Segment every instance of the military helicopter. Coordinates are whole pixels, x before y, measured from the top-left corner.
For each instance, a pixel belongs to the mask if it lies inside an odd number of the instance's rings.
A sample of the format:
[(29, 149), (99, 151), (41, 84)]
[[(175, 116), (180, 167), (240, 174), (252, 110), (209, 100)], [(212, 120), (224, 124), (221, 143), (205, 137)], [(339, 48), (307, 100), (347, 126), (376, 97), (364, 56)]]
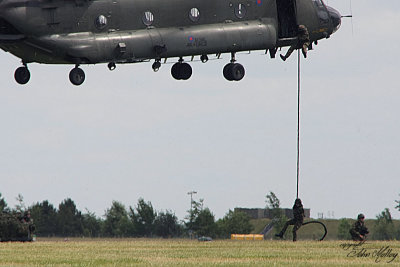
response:
[(341, 16), (339, 12), (328, 6), (321, 0), (193, 0), (189, 1), (179, 0), (107, 0), (0, 0), (0, 48), (22, 59), (22, 66), (16, 69), (14, 77), (17, 83), (25, 84), (30, 80), (29, 63), (54, 64), (72, 64), (76, 66), (68, 73), (71, 84), (80, 85), (85, 81), (85, 74), (79, 65), (88, 64), (108, 63), (109, 70), (114, 70), (117, 64), (146, 62), (154, 59), (152, 70), (157, 71), (168, 58), (178, 58), (177, 62), (171, 66), (171, 75), (178, 80), (188, 80), (192, 74), (192, 67), (184, 61), (184, 57), (198, 58), (204, 63), (208, 61), (210, 54), (218, 58), (224, 53), (230, 53), (231, 57), (230, 62), (223, 68), (223, 76), (230, 81), (240, 81), (245, 75), (245, 68), (236, 61), (235, 54), (242, 51), (265, 50), (273, 59), (279, 48), (295, 44), (298, 25), (305, 25), (309, 31), (311, 44), (330, 37), (341, 26)]

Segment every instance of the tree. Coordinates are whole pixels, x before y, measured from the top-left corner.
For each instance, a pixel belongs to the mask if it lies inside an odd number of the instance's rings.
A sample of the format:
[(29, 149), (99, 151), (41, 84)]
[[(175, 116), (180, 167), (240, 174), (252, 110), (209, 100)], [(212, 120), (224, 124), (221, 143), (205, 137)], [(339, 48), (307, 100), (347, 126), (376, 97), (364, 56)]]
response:
[(0, 213), (3, 212), (8, 212), (9, 210), (6, 202), (4, 198), (3, 199), (1, 192), (0, 195)]
[(268, 208), (274, 210), (280, 209), (280, 201), (276, 195), (271, 191), (270, 192), (267, 196), (266, 194), (267, 201), (266, 199), (267, 207)]
[(229, 238), (231, 234), (249, 234), (253, 229), (254, 228), (250, 222), (250, 218), (246, 213), (239, 211), (233, 211), (229, 210), (229, 212), (221, 219), (217, 221), (218, 236), (225, 238)]
[(171, 212), (167, 210), (166, 212), (159, 212), (155, 219), (154, 224), (154, 231), (156, 235), (164, 238), (173, 237), (177, 237), (181, 235), (182, 231), (182, 227), (178, 222), (178, 218)]
[(270, 192), (266, 197), (266, 207), (270, 212), (273, 218), (272, 223), (276, 233), (279, 233), (281, 229), (287, 220), (286, 216), (282, 214), (282, 211), (280, 207), (280, 201), (276, 195), (271, 191)]
[(135, 231), (138, 236), (140, 236), (151, 237), (153, 233), (154, 229), (154, 222), (157, 215), (153, 208), (151, 202), (145, 202), (143, 198), (140, 198), (136, 207), (136, 213), (132, 207), (130, 207), (130, 211), (129, 215), (134, 225)]
[(394, 239), (396, 234), (392, 219), (390, 212), (388, 208), (386, 208), (380, 214), (376, 216), (377, 220), (375, 222), (375, 226), (372, 238), (375, 240), (392, 240)]
[(82, 217), (83, 235), (89, 237), (99, 237), (101, 234), (101, 229), (102, 223), (101, 219), (97, 218), (97, 216), (93, 213), (86, 209), (86, 213), (82, 215)]
[(103, 231), (104, 235), (114, 237), (123, 237), (132, 236), (133, 232), (133, 226), (128, 217), (128, 215), (124, 205), (117, 201), (113, 201), (111, 208), (106, 210), (105, 216), (105, 220), (103, 226)]
[(350, 230), (352, 226), (351, 225), (348, 219), (343, 218), (342, 220), (341, 218), (338, 228), (338, 232), (337, 236), (339, 240), (351, 240)]
[(57, 212), (53, 205), (46, 200), (41, 203), (37, 202), (37, 203), (29, 207), (31, 213), (31, 217), (36, 227), (36, 234), (39, 236), (54, 236), (57, 231)]
[[(400, 200), (396, 200), (394, 201), (398, 204), (396, 205), (398, 206), (394, 207), (400, 211)], [(396, 239), (399, 240), (400, 238), (400, 229), (398, 229), (396, 235)], [(400, 197), (400, 194), (399, 195)]]
[(16, 211), (20, 213), (24, 213), (26, 209), (24, 202), (23, 197), (21, 194), (17, 194), (19, 195), (16, 197), (17, 202), (18, 202), (15, 207)]
[(83, 234), (82, 219), (81, 212), (77, 210), (75, 203), (69, 197), (59, 204), (59, 207), (57, 217), (57, 226), (58, 224), (57, 234), (63, 236), (78, 236)]
[[(193, 224), (197, 217), (203, 209), (204, 199), (200, 199), (199, 202), (192, 200), (191, 205), (191, 209), (187, 211), (189, 215), (184, 218), (188, 220), (189, 221), (185, 223), (186, 228), (190, 231), (189, 232), (193, 230)], [(191, 235), (190, 232), (189, 234)]]
[(199, 236), (208, 236), (215, 237), (217, 228), (216, 227), (215, 218), (214, 216), (209, 209), (210, 208), (205, 208), (200, 211), (195, 219), (193, 223), (193, 229), (197, 234)]

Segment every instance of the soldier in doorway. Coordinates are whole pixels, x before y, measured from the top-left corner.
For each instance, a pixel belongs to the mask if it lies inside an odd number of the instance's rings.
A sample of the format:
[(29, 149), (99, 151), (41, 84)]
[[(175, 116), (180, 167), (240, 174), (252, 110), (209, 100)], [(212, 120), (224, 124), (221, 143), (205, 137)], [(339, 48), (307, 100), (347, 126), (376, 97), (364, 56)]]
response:
[(363, 214), (359, 214), (357, 218), (357, 221), (354, 223), (353, 228), (350, 229), (350, 233), (354, 241), (364, 241), (366, 238), (366, 236), (369, 232), (367, 228), (364, 223), (365, 216)]
[(304, 25), (299, 25), (298, 27), (297, 38), (297, 42), (290, 47), (285, 56), (281, 54), (280, 56), (283, 61), (286, 61), (287, 57), (288, 59), (292, 53), (295, 49), (302, 49), (302, 52), (305, 59), (307, 56), (307, 52), (308, 48), (310, 45), (310, 40), (309, 33), (307, 29)]
[(282, 238), (287, 229), (288, 225), (294, 225), (293, 230), (293, 241), (297, 241), (297, 231), (302, 225), (305, 217), (304, 210), (301, 200), (298, 197), (295, 201), (293, 208), (293, 214), (294, 218), (286, 222), (283, 228), (279, 234), (276, 234), (277, 237)]

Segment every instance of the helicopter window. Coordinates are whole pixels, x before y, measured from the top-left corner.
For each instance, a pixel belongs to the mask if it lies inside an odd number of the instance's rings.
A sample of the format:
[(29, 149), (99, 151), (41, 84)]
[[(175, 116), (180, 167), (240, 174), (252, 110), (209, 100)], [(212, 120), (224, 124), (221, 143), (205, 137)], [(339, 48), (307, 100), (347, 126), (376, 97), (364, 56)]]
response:
[(314, 4), (318, 7), (323, 7), (324, 5), (322, 0), (313, 0)]
[(154, 16), (152, 12), (148, 11), (147, 11), (145, 12), (144, 13), (142, 19), (143, 23), (147, 26), (149, 26), (153, 24), (154, 20)]
[(236, 17), (240, 18), (240, 19), (245, 17), (246, 13), (246, 9), (245, 5), (240, 3), (235, 9), (235, 13)]
[(99, 29), (104, 29), (107, 25), (107, 19), (104, 15), (100, 15), (96, 18), (95, 23), (96, 27)]
[(196, 22), (200, 19), (200, 13), (198, 9), (196, 8), (192, 8), (189, 13), (189, 17), (191, 21)]
[(329, 16), (327, 12), (325, 11), (321, 11), (323, 10), (319, 11), (318, 10), (318, 15), (320, 20), (322, 21), (320, 22), (329, 23)]

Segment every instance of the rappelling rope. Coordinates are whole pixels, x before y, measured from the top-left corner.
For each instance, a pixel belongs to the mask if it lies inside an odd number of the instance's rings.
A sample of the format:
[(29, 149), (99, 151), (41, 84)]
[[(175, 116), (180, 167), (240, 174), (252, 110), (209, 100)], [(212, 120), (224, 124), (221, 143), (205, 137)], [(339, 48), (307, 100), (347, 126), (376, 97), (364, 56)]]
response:
[(326, 237), (327, 233), (327, 229), (325, 225), (321, 222), (317, 221), (308, 221), (310, 222), (306, 222), (302, 224), (303, 226), (309, 224), (314, 223), (322, 225), (324, 229), (324, 234), (320, 239), (319, 241), (325, 240), (323, 239)]
[(300, 165), (300, 99), (301, 79), (300, 81), (301, 74), (300, 76), (301, 66), (300, 48), (298, 51), (298, 98), (297, 102), (298, 106), (297, 113), (297, 184), (296, 199), (300, 198), (299, 197), (299, 183)]
[[(300, 110), (301, 90), (301, 58), (300, 49), (298, 49), (298, 82), (298, 94), (297, 105), (298, 103), (297, 112), (297, 185), (296, 198), (299, 198), (299, 187), (300, 167)], [(324, 234), (320, 240), (321, 241), (326, 237), (327, 233), (327, 229), (325, 225), (321, 222), (317, 221), (310, 221), (302, 224), (303, 226), (309, 224), (313, 223), (320, 224), (323, 226), (324, 230)]]

